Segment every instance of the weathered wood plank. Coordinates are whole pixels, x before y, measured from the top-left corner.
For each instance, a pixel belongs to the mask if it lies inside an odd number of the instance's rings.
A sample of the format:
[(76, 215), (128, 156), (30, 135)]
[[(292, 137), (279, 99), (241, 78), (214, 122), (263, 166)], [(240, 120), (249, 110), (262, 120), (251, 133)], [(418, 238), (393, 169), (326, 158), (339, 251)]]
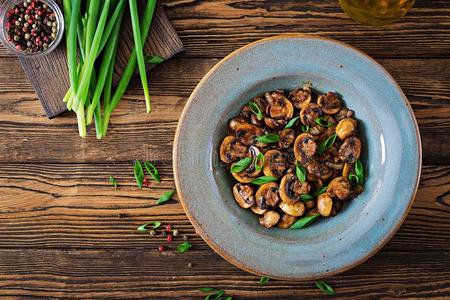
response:
[(393, 24), (377, 28), (358, 24), (342, 11), (337, 1), (315, 1), (303, 0), (269, 1), (260, 0), (250, 1), (223, 0), (217, 1), (178, 0), (166, 0), (165, 3), (169, 17), (174, 25), (187, 50), (185, 55), (191, 57), (222, 57), (234, 50), (250, 42), (263, 38), (285, 33), (311, 33), (338, 39), (367, 52), (374, 57), (401, 58), (449, 57), (450, 51), (450, 24), (448, 19), (450, 8), (446, 0), (416, 1), (415, 6), (406, 16)]
[[(140, 190), (136, 187), (133, 174), (133, 161), (127, 163), (113, 164), (28, 164), (4, 163), (0, 165), (0, 248), (100, 248), (117, 249), (143, 247), (155, 249), (165, 238), (151, 238), (146, 234), (141, 234), (136, 231), (137, 226), (148, 221), (157, 220), (170, 223), (184, 234), (190, 235), (197, 250), (208, 250), (207, 246), (196, 234), (185, 215), (179, 203), (175, 200), (165, 205), (155, 207), (155, 201), (166, 191), (174, 188), (171, 162), (160, 162), (156, 163), (161, 172), (162, 183), (152, 183), (152, 188)], [(389, 251), (431, 251), (436, 249), (450, 251), (450, 166), (425, 166), (423, 170), (420, 187), (412, 211), (399, 232), (386, 247)], [(116, 178), (120, 186), (116, 191), (108, 180), (110, 174)]]

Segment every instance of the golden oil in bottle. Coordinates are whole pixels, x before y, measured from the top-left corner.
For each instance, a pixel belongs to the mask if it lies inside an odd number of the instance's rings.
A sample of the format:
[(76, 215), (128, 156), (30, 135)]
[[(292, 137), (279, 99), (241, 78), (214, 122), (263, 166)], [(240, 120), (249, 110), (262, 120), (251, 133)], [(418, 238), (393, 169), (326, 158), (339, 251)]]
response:
[(411, 9), (414, 4), (415, 0), (339, 0), (341, 6), (346, 13), (355, 21), (366, 24), (375, 26), (379, 26), (391, 23), (402, 17)]

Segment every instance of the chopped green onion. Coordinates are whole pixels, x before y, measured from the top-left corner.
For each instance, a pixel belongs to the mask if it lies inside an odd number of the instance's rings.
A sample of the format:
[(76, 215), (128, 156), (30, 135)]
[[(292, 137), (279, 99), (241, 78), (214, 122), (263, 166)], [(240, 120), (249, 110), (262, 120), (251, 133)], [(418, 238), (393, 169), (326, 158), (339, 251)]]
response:
[(266, 276), (262, 276), (264, 277), (261, 277), (259, 283), (260, 285), (264, 285), (268, 283), (267, 282), (271, 279), (270, 278)]
[(290, 228), (291, 229), (300, 229), (305, 227), (312, 223), (315, 219), (319, 217), (319, 215), (317, 214), (315, 215), (304, 217), (296, 221)]
[(335, 134), (334, 134), (328, 138), (320, 144), (318, 150), (318, 154), (321, 154), (330, 149), (333, 145), (336, 139), (337, 135)]
[(147, 226), (152, 225), (151, 228), (154, 229), (155, 229), (161, 226), (161, 222), (157, 221), (153, 221), (142, 225), (137, 228), (137, 231), (142, 232), (147, 232), (148, 230)]
[(302, 125), (301, 130), (302, 128), (302, 132), (306, 133), (309, 132), (310, 126), (308, 125)]
[(328, 121), (323, 118), (324, 117), (320, 117), (315, 120), (315, 123), (323, 127), (331, 127), (336, 126), (336, 124)]
[(287, 126), (286, 124), (285, 128), (289, 128), (293, 127), (300, 117), (298, 116), (293, 118), (287, 123)]
[(164, 62), (166, 60), (162, 57), (157, 55), (153, 55), (151, 56), (145, 56), (144, 59), (146, 63), (156, 65), (156, 64), (160, 64)]
[(330, 296), (336, 295), (335, 294), (334, 289), (328, 284), (326, 282), (322, 281), (316, 281), (315, 283), (316, 287)]
[(235, 163), (231, 166), (231, 173), (237, 173), (241, 172), (247, 168), (251, 163), (253, 158), (247, 157)]
[(309, 201), (314, 199), (315, 197), (314, 195), (306, 194), (302, 194), (301, 196), (300, 194), (300, 199), (305, 202)]
[(273, 182), (278, 180), (277, 178), (270, 176), (262, 176), (257, 178), (250, 182), (253, 184), (258, 185), (262, 185), (269, 182)]
[(255, 114), (258, 120), (262, 120), (263, 118), (263, 114), (261, 110), (257, 104), (253, 102), (249, 102), (248, 107), (249, 105), (250, 110)]
[(189, 250), (192, 246), (192, 244), (186, 241), (181, 244), (177, 246), (176, 251), (180, 253), (183, 253)]
[(350, 173), (348, 177), (349, 182), (353, 185), (358, 185), (359, 183), (358, 175), (357, 177), (354, 173)]
[(355, 164), (355, 173), (357, 177), (359, 186), (360, 185), (363, 185), (364, 179), (364, 173), (363, 166), (360, 160), (358, 159)]
[(166, 202), (172, 199), (172, 198), (176, 191), (175, 190), (171, 190), (166, 192), (157, 200), (156, 205), (158, 205)]
[(137, 184), (139, 188), (142, 188), (143, 184), (144, 176), (144, 174), (141, 162), (137, 160), (135, 161), (134, 170), (134, 176)]
[(110, 183), (112, 184), (115, 189), (117, 189), (118, 183), (117, 185), (117, 180), (112, 176), (110, 174), (109, 179)]
[(144, 167), (145, 167), (147, 171), (154, 180), (158, 182), (161, 182), (159, 171), (157, 169), (153, 164), (148, 161), (144, 162)]
[(256, 137), (256, 141), (266, 144), (278, 142), (280, 140), (280, 136), (277, 134), (267, 134), (265, 135), (264, 135)]
[(303, 183), (306, 181), (306, 171), (305, 167), (298, 163), (296, 163), (296, 175), (300, 182)]
[(265, 160), (264, 154), (260, 152), (256, 157), (255, 160), (254, 165), (255, 163), (255, 168), (257, 171), (262, 170), (264, 166)]
[(326, 191), (328, 187), (328, 185), (323, 185), (320, 189), (315, 192), (314, 192), (313, 196), (316, 197), (325, 192), (326, 192)]

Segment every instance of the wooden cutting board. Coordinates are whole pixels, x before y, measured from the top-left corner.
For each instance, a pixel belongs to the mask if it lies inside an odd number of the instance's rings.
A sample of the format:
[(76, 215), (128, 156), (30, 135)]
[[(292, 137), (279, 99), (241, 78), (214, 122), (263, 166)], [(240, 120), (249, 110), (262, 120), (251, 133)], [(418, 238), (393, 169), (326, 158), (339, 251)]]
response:
[[(65, 45), (64, 38), (60, 46), (51, 53), (41, 58), (27, 58), (19, 57), (20, 62), (44, 108), (49, 118), (53, 118), (67, 110), (65, 104), (62, 100), (69, 87), (69, 80)], [(158, 4), (155, 13), (144, 51), (146, 55), (158, 55), (166, 59), (170, 58), (184, 50), (181, 40), (170, 22), (162, 6)], [(115, 78), (115, 83), (117, 83), (127, 63), (130, 52), (134, 45), (131, 26), (131, 21), (127, 11), (123, 23), (123, 27), (116, 60)], [(145, 7), (145, 1), (137, 1), (142, 8), (138, 11), (143, 11)]]

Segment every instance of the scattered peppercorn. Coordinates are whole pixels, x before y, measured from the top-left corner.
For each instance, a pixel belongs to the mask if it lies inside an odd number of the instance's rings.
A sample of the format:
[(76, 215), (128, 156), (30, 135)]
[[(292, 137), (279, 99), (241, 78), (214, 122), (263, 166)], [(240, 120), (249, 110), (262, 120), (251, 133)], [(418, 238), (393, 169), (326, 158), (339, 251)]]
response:
[(25, 0), (25, 1), (17, 4), (8, 10), (6, 16), (7, 17), (6, 24), (7, 38), (17, 50), (27, 53), (35, 53), (44, 51), (53, 43), (56, 38), (59, 28), (55, 13), (48, 5), (39, 0)]
[(150, 187), (150, 181), (146, 178), (144, 178), (143, 182), (143, 186), (146, 187)]
[(172, 241), (172, 235), (169, 234), (166, 239), (169, 243), (170, 242)]
[(175, 237), (179, 235), (179, 231), (176, 229), (174, 229), (172, 233), (174, 235), (172, 236), (176, 236)]
[(167, 225), (166, 226), (166, 230), (167, 232), (171, 232), (172, 230), (171, 225), (169, 224)]
[(154, 230), (150, 230), (149, 233), (151, 236), (155, 236), (156, 235), (156, 231)]
[(193, 264), (192, 266), (192, 263), (189, 262), (187, 265), (188, 268), (192, 268)]
[(183, 235), (183, 240), (187, 241), (188, 239), (188, 235)]
[(159, 245), (161, 246), (158, 246), (158, 251), (161, 252), (165, 251), (165, 247), (163, 245)]

